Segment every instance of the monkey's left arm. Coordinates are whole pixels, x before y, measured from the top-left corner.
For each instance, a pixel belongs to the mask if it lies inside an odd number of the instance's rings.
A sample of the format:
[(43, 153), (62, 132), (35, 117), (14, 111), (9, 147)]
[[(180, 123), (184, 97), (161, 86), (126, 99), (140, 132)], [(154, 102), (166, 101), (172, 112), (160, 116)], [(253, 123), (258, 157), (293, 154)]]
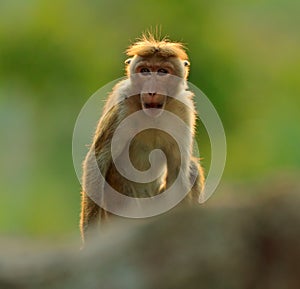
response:
[(199, 163), (199, 160), (195, 158), (191, 158), (190, 167), (190, 182), (193, 183), (192, 188), (188, 195), (187, 194), (187, 199), (192, 201), (192, 203), (198, 203), (200, 195), (204, 187), (205, 178), (204, 176), (204, 172), (202, 167)]

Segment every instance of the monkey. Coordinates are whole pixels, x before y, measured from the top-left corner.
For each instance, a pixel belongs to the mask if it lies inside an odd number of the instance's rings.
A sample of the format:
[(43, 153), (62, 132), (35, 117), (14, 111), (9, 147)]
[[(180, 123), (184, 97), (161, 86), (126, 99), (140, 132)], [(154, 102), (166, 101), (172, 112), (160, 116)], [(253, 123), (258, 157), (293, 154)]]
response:
[[(83, 243), (87, 237), (89, 228), (102, 224), (114, 214), (99, 205), (99, 202), (105, 203), (106, 194), (109, 186), (121, 194), (131, 197), (138, 198), (152, 197), (160, 194), (171, 188), (181, 169), (180, 180), (183, 188), (187, 187), (191, 188), (184, 199), (197, 201), (204, 186), (204, 173), (198, 159), (193, 156), (192, 148), (194, 140), (196, 116), (193, 100), (193, 93), (188, 89), (187, 82), (190, 64), (184, 45), (178, 42), (172, 42), (167, 38), (157, 39), (153, 34), (145, 34), (134, 43), (127, 48), (126, 53), (129, 58), (125, 61), (126, 75), (125, 79), (116, 84), (109, 95), (96, 129), (92, 143), (83, 164), (81, 215), (80, 220), (80, 226)], [(183, 122), (187, 129), (178, 129), (177, 135), (183, 143), (181, 150), (176, 141), (168, 132), (150, 127), (137, 133), (131, 141), (126, 140), (126, 132), (118, 136), (116, 158), (114, 162), (111, 147), (118, 128), (123, 121), (138, 113), (142, 113), (145, 117), (140, 117), (144, 121), (129, 122), (128, 129), (135, 130), (140, 122), (151, 123), (159, 122), (161, 115), (170, 112)], [(122, 157), (127, 154), (134, 168), (142, 172), (148, 170), (151, 166), (149, 156), (154, 149), (161, 149), (165, 155), (166, 161), (156, 167), (159, 173), (156, 179), (152, 180), (147, 183), (129, 179), (117, 168), (117, 162), (122, 163)], [(97, 185), (99, 178), (99, 170), (104, 179), (104, 185)]]

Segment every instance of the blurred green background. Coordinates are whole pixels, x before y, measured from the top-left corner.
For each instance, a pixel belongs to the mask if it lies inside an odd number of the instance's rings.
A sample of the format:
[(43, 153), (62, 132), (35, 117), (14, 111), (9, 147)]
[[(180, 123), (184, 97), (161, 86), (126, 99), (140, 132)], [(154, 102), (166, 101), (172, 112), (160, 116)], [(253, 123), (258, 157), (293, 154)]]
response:
[[(181, 41), (187, 44), (191, 62), (190, 81), (197, 86), (211, 99), (223, 121), (227, 137), (228, 147), (227, 163), (222, 183), (244, 182), (245, 186), (272, 175), (298, 174), (300, 167), (300, 16), (300, 2), (289, 0), (216, 1), (176, 0), (146, 1), (47, 0), (9, 1), (1, 0), (0, 5), (0, 130), (1, 134), (0, 167), (0, 235), (61, 236), (78, 232), (78, 222), (80, 207), (80, 185), (73, 168), (71, 147), (73, 129), (78, 113), (91, 94), (108, 82), (124, 75), (125, 48), (149, 27), (161, 26), (163, 35), (167, 34), (173, 40)], [(208, 141), (203, 141), (204, 166), (208, 166), (204, 155), (209, 153)], [(202, 127), (199, 132), (201, 138)]]

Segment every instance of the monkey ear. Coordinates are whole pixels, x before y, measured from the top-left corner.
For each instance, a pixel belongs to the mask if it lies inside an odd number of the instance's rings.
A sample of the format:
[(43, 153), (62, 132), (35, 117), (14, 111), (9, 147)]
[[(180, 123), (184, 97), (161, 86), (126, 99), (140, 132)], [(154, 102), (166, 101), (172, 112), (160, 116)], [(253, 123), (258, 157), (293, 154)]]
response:
[(185, 67), (189, 67), (190, 66), (190, 62), (188, 60), (184, 60), (183, 63)]
[(130, 58), (126, 59), (124, 63), (127, 65), (129, 65), (131, 63), (132, 59), (133, 58)]

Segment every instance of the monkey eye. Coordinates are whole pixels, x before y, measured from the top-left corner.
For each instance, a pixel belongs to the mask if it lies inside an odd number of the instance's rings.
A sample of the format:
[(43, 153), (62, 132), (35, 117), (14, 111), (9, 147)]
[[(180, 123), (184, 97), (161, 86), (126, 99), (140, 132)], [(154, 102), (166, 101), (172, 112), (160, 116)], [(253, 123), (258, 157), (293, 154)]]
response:
[(141, 68), (140, 71), (140, 73), (143, 75), (150, 75), (151, 72), (149, 68), (143, 67), (145, 68)]
[(169, 73), (169, 71), (167, 69), (161, 68), (157, 70), (157, 74), (163, 76), (161, 75), (165, 75)]

